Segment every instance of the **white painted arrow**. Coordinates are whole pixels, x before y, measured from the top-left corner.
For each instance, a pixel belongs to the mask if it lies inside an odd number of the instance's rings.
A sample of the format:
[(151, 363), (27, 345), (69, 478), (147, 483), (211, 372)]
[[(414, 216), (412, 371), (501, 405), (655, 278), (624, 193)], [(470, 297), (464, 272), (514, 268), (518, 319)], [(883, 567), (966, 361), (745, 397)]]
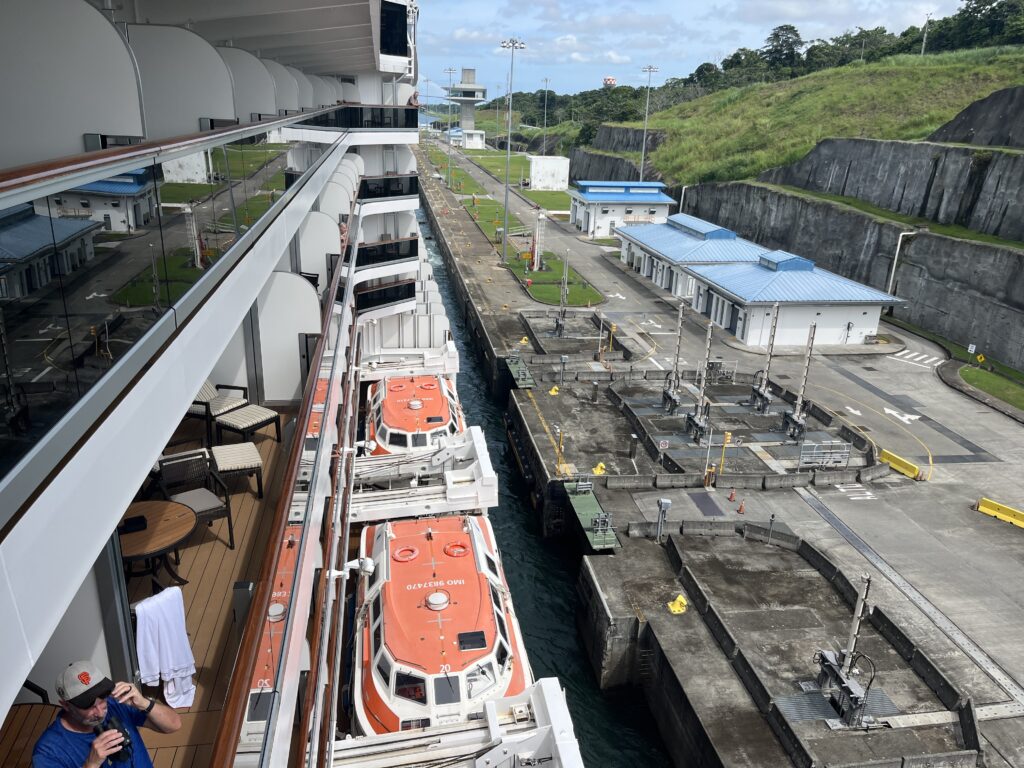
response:
[(96, 298), (106, 297), (108, 295), (104, 293), (94, 292), (86, 296), (86, 300), (90, 300)]
[(852, 414), (859, 417), (862, 416), (862, 412), (849, 406), (845, 406), (846, 410)]
[(905, 424), (909, 425), (915, 420), (919, 419), (920, 415), (905, 414), (889, 408), (884, 408), (885, 413), (892, 416)]
[(611, 298), (615, 298), (617, 299), (624, 300), (626, 297), (620, 293), (616, 293), (610, 295)]

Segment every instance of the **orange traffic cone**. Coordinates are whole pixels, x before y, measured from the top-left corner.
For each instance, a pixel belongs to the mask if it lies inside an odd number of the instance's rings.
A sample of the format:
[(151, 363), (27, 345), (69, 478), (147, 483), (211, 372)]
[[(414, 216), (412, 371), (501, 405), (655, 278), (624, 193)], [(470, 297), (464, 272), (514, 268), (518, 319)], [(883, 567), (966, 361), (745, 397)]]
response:
[(744, 514), (745, 510), (745, 500), (741, 500), (739, 507), (737, 510), (738, 515), (739, 514)]
[(735, 489), (731, 489), (728, 497), (728, 501), (733, 502), (735, 501), (736, 497)]

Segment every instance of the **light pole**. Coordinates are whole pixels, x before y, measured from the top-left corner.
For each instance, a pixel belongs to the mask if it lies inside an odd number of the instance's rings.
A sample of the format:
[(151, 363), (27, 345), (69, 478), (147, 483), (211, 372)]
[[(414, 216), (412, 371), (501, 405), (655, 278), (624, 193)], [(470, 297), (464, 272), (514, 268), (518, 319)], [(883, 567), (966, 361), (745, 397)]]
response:
[(542, 155), (546, 155), (546, 135), (547, 113), (548, 85), (550, 81), (549, 78), (544, 78), (543, 81), (545, 86), (544, 95), (544, 110), (542, 134)]
[(657, 67), (653, 65), (647, 65), (640, 70), (648, 75), (648, 80), (647, 89), (642, 144), (642, 151), (639, 175), (640, 175), (639, 181), (643, 182), (644, 174), (644, 166), (645, 160), (648, 119), (650, 100), (651, 78), (652, 74), (659, 71)]
[(456, 70), (452, 67), (447, 67), (444, 71), (449, 77), (448, 102), (447, 139), (448, 137), (447, 168), (447, 185), (451, 190), (451, 162), (452, 140), (452, 125), (451, 116), (452, 94), (452, 75)]
[(507, 112), (507, 124), (508, 134), (506, 140), (506, 160), (504, 198), (504, 223), (502, 245), (502, 262), (506, 264), (507, 258), (509, 207), (509, 185), (511, 150), (512, 104), (514, 65), (514, 58), (515, 50), (520, 50), (526, 47), (525, 42), (514, 37), (501, 41), (501, 48), (511, 50), (509, 77), (508, 81), (509, 89)]
[(930, 12), (926, 14), (926, 19), (925, 23), (923, 27), (923, 37), (921, 51), (922, 57), (925, 53), (926, 49), (928, 26), (930, 20), (931, 14)]

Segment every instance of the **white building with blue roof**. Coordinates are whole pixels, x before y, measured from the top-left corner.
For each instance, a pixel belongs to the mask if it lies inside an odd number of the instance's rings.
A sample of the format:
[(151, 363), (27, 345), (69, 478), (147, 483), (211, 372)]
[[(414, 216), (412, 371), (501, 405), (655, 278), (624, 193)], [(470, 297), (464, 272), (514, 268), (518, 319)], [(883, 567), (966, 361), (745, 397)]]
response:
[(734, 232), (693, 216), (680, 213), (668, 217), (666, 223), (620, 227), (615, 232), (621, 243), (620, 259), (637, 272), (678, 297), (686, 299), (692, 298), (695, 288), (695, 278), (685, 272), (686, 267), (705, 264), (740, 263), (755, 263), (767, 249), (737, 236)]
[(606, 237), (614, 234), (619, 227), (635, 224), (663, 223), (667, 220), (670, 207), (676, 202), (664, 192), (665, 185), (661, 182), (587, 181), (576, 181), (576, 188), (568, 190), (571, 200), (570, 223), (590, 237)]
[(156, 214), (156, 190), (157, 182), (151, 168), (142, 168), (127, 171), (118, 176), (82, 185), (73, 189), (34, 201), (36, 214), (72, 218), (90, 219), (102, 225), (104, 230), (118, 232), (131, 232), (150, 223)]
[(811, 260), (785, 251), (765, 251), (754, 262), (689, 265), (685, 271), (695, 279), (696, 289), (691, 300), (693, 308), (749, 346), (766, 346), (770, 336), (772, 305), (778, 302), (779, 314), (775, 345), (802, 345), (806, 343), (809, 324), (816, 323), (815, 344), (832, 345), (859, 344), (877, 333), (881, 308), (901, 302), (898, 298), (816, 267)]
[(100, 225), (88, 220), (60, 219), (34, 214), (32, 204), (27, 203), (0, 210), (0, 303), (26, 297), (55, 280), (58, 275), (68, 275), (94, 258), (93, 235)]

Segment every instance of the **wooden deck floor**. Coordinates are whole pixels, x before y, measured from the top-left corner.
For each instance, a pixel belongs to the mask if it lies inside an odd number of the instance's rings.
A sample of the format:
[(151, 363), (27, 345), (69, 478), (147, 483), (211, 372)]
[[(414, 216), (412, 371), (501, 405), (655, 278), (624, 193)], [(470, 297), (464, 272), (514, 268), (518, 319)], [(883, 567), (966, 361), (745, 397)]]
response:
[[(178, 572), (190, 582), (182, 588), (186, 614), (186, 626), (196, 663), (196, 695), (192, 708), (179, 710), (184, 725), (178, 732), (166, 735), (147, 730), (142, 734), (156, 768), (204, 768), (208, 765), (242, 629), (234, 623), (232, 612), (233, 585), (239, 581), (255, 581), (266, 546), (273, 509), (280, 494), (288, 448), (288, 442), (276, 443), (271, 425), (257, 433), (254, 439), (264, 461), (264, 499), (257, 499), (255, 479), (242, 476), (228, 479), (236, 545), (234, 550), (227, 549), (227, 520), (216, 520), (211, 528), (201, 523), (182, 552)], [(133, 602), (148, 596), (151, 590), (149, 577), (134, 578), (128, 585), (129, 598)], [(196, 435), (196, 446), (183, 445), (175, 450), (199, 447), (197, 421), (185, 423), (182, 430), (186, 436)], [(285, 424), (293, 415), (282, 411), (282, 420)], [(160, 695), (156, 688), (145, 691), (151, 695)]]

